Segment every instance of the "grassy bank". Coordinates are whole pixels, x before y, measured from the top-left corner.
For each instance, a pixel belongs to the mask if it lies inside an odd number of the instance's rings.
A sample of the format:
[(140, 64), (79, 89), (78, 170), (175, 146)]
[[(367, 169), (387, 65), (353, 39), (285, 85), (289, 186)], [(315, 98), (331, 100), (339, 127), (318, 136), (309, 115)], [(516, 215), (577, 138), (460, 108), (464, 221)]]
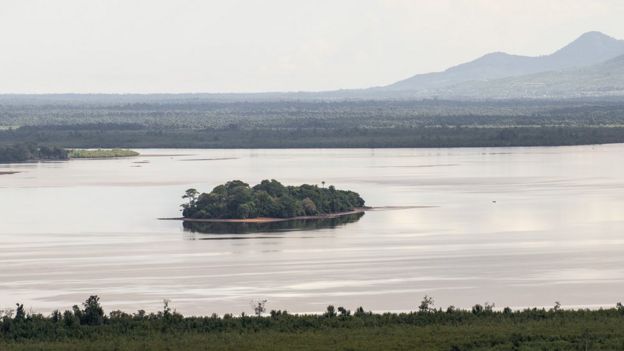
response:
[(12, 317), (4, 317), (0, 325), (0, 350), (415, 350), (616, 350), (624, 348), (624, 309), (620, 304), (615, 308), (599, 310), (528, 309), (521, 311), (495, 311), (487, 306), (476, 305), (471, 310), (435, 309), (423, 304), (418, 312), (395, 314), (376, 314), (359, 309), (352, 313), (344, 309), (331, 307), (322, 315), (294, 315), (279, 311), (264, 312), (258, 309), (259, 316), (234, 316), (184, 317), (165, 306), (163, 311), (149, 315), (142, 311), (132, 314), (116, 311), (105, 316), (97, 300), (92, 297), (80, 308), (46, 317), (39, 315), (27, 315), (20, 306)]
[(624, 345), (624, 336), (621, 318), (608, 320), (595, 321), (584, 327), (585, 319), (574, 322), (532, 321), (521, 324), (507, 323), (500, 325), (492, 323), (472, 323), (467, 325), (423, 326), (401, 325), (344, 329), (340, 328), (328, 328), (324, 330), (288, 331), (264, 331), (188, 333), (154, 333), (142, 336), (95, 337), (83, 340), (73, 339), (51, 342), (34, 342), (26, 341), (0, 344), (0, 349), (9, 351), (44, 350), (54, 351), (87, 350), (259, 350), (403, 350), (441, 350), (445, 351), (472, 350), (622, 350)]
[(69, 158), (77, 159), (84, 158), (107, 158), (130, 157), (137, 156), (140, 154), (136, 151), (125, 149), (119, 149), (116, 148), (112, 149), (99, 149), (95, 150), (79, 149), (74, 149), (69, 151)]

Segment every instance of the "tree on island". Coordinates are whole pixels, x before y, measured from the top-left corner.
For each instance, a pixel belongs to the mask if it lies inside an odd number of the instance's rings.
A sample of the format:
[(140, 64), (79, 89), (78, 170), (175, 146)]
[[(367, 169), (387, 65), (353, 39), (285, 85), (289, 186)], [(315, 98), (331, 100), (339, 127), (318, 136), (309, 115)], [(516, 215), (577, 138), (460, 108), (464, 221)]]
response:
[(183, 199), (188, 200), (188, 203), (183, 204), (180, 206), (185, 209), (194, 206), (195, 203), (199, 195), (199, 193), (196, 189), (192, 188), (186, 190), (185, 195), (182, 196)]
[(199, 194), (195, 189), (188, 189), (183, 197), (187, 202), (182, 204), (184, 217), (189, 218), (230, 219), (236, 218), (241, 219), (263, 217), (286, 218), (301, 216), (312, 216), (350, 211), (364, 206), (364, 200), (356, 193), (352, 191), (337, 190), (333, 185), (327, 188), (320, 188), (316, 185), (286, 186), (275, 180), (264, 180), (259, 184), (252, 187), (238, 179), (213, 188), (212, 192)]

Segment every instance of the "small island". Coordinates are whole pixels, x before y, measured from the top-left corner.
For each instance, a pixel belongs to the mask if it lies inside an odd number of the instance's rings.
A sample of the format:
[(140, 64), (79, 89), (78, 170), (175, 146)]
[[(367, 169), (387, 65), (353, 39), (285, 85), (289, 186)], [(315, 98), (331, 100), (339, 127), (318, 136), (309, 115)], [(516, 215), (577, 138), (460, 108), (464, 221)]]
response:
[(286, 186), (275, 180), (265, 180), (253, 187), (239, 180), (234, 180), (218, 186), (209, 193), (200, 193), (195, 189), (188, 189), (183, 197), (187, 202), (181, 205), (183, 209), (183, 220), (187, 221), (208, 222), (273, 222), (293, 220), (325, 219), (362, 213), (365, 209), (365, 202), (358, 193), (346, 190), (337, 190), (333, 185), (329, 187), (305, 184), (298, 186)]
[(75, 149), (69, 150), (69, 158), (76, 159), (90, 159), (111, 158), (132, 157), (141, 155), (137, 152), (129, 149), (123, 149), (116, 148), (112, 149)]
[(0, 146), (0, 164), (5, 163), (18, 163), (29, 162), (52, 161), (64, 161), (72, 159), (93, 159), (116, 158), (140, 156), (138, 152), (132, 150), (115, 148), (113, 149), (66, 149), (58, 146), (40, 145), (33, 143), (21, 143), (5, 146)]

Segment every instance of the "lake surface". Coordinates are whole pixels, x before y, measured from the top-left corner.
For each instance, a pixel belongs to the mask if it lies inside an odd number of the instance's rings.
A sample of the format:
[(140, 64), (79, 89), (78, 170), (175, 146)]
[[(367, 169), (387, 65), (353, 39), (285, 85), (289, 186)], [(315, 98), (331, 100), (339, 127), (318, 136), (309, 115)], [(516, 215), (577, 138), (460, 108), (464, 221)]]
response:
[[(105, 309), (160, 311), (163, 299), (170, 299), (173, 307), (184, 314), (251, 313), (250, 301), (268, 298), (267, 308), (301, 312), (320, 312), (329, 304), (376, 311), (402, 311), (416, 309), (424, 294), (433, 296), (437, 306), (467, 307), (488, 301), (498, 307), (551, 306), (558, 300), (565, 306), (611, 306), (624, 299), (624, 145), (548, 148), (512, 148), (337, 150), (141, 150), (141, 157), (115, 160), (76, 160), (68, 162), (11, 165), (0, 165), (0, 172), (21, 171), (13, 175), (0, 175), (0, 308), (11, 308), (18, 301), (38, 312), (69, 308), (92, 294), (100, 295)], [(317, 229), (244, 234), (204, 234), (185, 231), (179, 221), (157, 221), (157, 217), (179, 217), (180, 196), (190, 186), (206, 192), (227, 180), (240, 179), (252, 184), (272, 177), (287, 184), (322, 183), (359, 192), (370, 206), (392, 206), (398, 208), (370, 211), (353, 223)]]

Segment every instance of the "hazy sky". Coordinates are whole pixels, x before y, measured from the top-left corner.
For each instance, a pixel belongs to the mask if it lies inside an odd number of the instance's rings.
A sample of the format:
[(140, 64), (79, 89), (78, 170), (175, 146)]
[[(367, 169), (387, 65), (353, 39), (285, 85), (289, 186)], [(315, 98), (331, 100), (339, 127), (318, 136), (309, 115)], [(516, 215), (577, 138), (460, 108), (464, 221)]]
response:
[(0, 0), (0, 93), (121, 92), (232, 92), (318, 90), (364, 87), (387, 84), (414, 74), (438, 70), (495, 51), (534, 55), (550, 53), (587, 31), (597, 30), (618, 38), (624, 38), (624, 0), (292, 0)]

